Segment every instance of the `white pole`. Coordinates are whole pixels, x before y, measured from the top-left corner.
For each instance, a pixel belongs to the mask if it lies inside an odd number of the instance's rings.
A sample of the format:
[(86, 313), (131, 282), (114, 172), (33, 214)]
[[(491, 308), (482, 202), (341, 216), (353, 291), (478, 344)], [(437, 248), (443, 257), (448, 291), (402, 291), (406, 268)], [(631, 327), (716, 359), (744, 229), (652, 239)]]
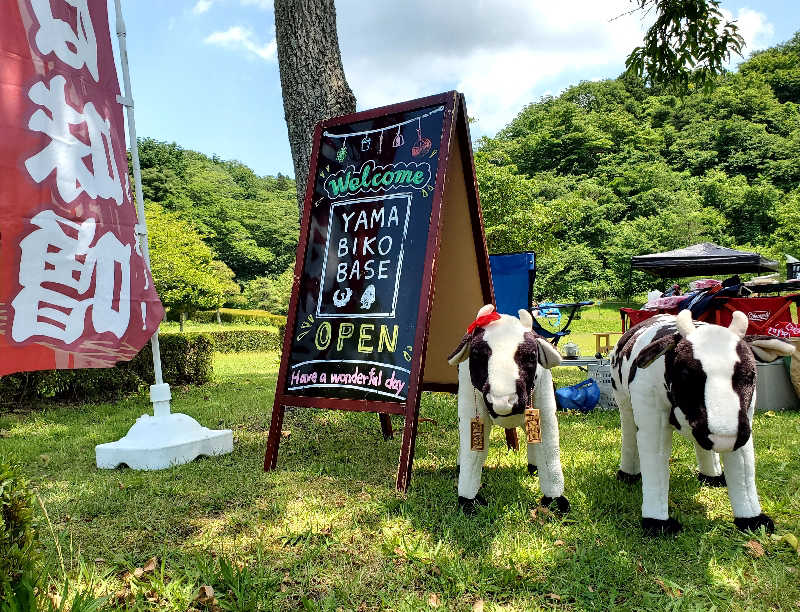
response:
[[(232, 429), (210, 430), (188, 415), (170, 412), (170, 386), (163, 382), (161, 366), (158, 333), (157, 329), (151, 340), (156, 384), (150, 386), (150, 398), (153, 405), (154, 416), (142, 415), (129, 430), (126, 436), (115, 442), (100, 444), (95, 447), (97, 468), (112, 469), (123, 463), (131, 468), (148, 470), (165, 468), (186, 463), (201, 455), (209, 456), (230, 453), (233, 448)], [(136, 205), (139, 222), (136, 229), (148, 269), (150, 261), (141, 183), (141, 177), (126, 45), (126, 31), (119, 0), (115, 0), (116, 20), (124, 87), (124, 96), (118, 96), (118, 102), (126, 107), (136, 196)]]
[[(121, 0), (115, 0), (116, 18), (116, 29), (118, 38), (124, 90), (122, 96), (118, 97), (118, 102), (125, 106), (128, 122), (130, 146), (133, 168), (137, 216), (139, 221), (136, 229), (148, 269), (151, 268), (146, 220), (145, 215), (143, 201), (140, 164), (129, 70), (126, 39), (126, 29), (121, 8)], [(170, 412), (170, 400), (171, 396), (169, 385), (164, 383), (161, 365), (158, 328), (151, 339), (155, 381), (155, 385), (151, 386), (150, 395), (153, 403), (155, 416), (167, 416)]]

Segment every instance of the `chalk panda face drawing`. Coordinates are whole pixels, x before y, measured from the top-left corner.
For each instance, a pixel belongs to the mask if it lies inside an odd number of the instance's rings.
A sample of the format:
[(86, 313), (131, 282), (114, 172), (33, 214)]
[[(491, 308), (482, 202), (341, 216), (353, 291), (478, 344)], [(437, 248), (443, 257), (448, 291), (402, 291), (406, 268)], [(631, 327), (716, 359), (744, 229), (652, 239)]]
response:
[(366, 310), (370, 308), (376, 300), (375, 286), (371, 284), (367, 286), (367, 287), (361, 297), (361, 308)]

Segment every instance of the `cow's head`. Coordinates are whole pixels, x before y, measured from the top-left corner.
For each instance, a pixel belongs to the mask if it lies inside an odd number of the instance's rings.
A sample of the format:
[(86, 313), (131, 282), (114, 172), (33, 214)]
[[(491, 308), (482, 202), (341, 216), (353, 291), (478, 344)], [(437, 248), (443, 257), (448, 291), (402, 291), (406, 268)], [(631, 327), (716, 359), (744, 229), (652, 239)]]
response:
[(532, 332), (532, 316), (527, 310), (519, 310), (519, 318), (494, 313), (494, 306), (486, 305), (479, 310), (476, 320), (448, 360), (452, 366), (469, 358), (469, 368), (472, 385), (483, 394), (489, 413), (493, 418), (523, 413), (533, 390), (538, 367), (551, 368), (561, 363), (561, 356), (555, 348), (542, 338)]
[(683, 310), (676, 318), (676, 331), (667, 335), (657, 335), (651, 343), (642, 349), (636, 359), (636, 367), (646, 368), (661, 356), (665, 356), (665, 381), (673, 407), (669, 422), (681, 429), (689, 426), (697, 442), (705, 449), (720, 452), (735, 450), (744, 445), (750, 437), (756, 381), (756, 362), (754, 354), (765, 361), (793, 353), (794, 347), (775, 338), (744, 341), (749, 319), (742, 313), (735, 310), (730, 326), (706, 325), (695, 327), (689, 310)]

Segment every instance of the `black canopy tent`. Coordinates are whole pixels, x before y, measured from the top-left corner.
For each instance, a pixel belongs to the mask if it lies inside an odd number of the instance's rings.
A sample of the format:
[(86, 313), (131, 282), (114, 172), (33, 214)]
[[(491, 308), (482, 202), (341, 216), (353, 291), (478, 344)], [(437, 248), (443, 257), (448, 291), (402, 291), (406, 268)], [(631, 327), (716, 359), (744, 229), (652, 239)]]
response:
[(767, 259), (756, 253), (741, 251), (706, 242), (666, 252), (631, 257), (631, 268), (641, 270), (660, 277), (674, 278), (692, 276), (764, 272), (778, 270), (778, 262)]

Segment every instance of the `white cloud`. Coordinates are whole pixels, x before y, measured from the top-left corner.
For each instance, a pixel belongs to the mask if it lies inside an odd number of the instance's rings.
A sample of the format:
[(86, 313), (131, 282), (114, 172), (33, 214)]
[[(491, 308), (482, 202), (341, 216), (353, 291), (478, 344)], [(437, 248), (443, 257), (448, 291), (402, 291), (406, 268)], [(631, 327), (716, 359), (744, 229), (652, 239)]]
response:
[[(720, 9), (725, 19), (729, 21), (735, 18), (740, 34), (746, 42), (742, 52), (745, 59), (750, 53), (767, 47), (773, 44), (774, 34), (774, 27), (768, 20), (765, 14), (743, 6), (735, 16), (729, 11), (723, 8)], [(744, 59), (734, 55), (731, 60), (733, 64), (737, 64)]]
[(274, 38), (266, 44), (260, 43), (254, 33), (248, 28), (241, 26), (232, 26), (227, 30), (214, 32), (204, 39), (204, 43), (236, 51), (244, 51), (254, 55), (266, 61), (274, 61), (276, 58), (276, 42)]
[(197, 0), (196, 4), (192, 7), (192, 12), (194, 15), (198, 15), (202, 14), (206, 12), (212, 7), (213, 1), (211, 0)]
[[(247, 7), (252, 6), (263, 11), (271, 10), (273, 6), (273, 0), (239, 0), (239, 2), (242, 6)], [(218, 4), (221, 0), (197, 0), (191, 11), (195, 15), (200, 15), (207, 12), (214, 4)]]
[[(373, 2), (366, 11), (362, 0), (337, 0), (337, 24), (346, 76), (359, 102), (359, 108), (369, 108), (451, 89), (458, 89), (466, 94), (469, 112), (479, 120), (472, 130), (473, 135), (493, 134), (513, 119), (522, 107), (545, 94), (582, 80), (617, 77), (623, 70), (625, 58), (640, 43), (652, 17), (637, 13), (625, 15), (632, 8), (629, 0), (573, 0), (566, 2), (519, 0), (483, 0), (477, 3), (458, 0), (407, 0), (403, 3)], [(770, 33), (770, 25), (762, 13), (742, 8), (738, 13), (739, 26), (749, 45), (762, 43)]]

